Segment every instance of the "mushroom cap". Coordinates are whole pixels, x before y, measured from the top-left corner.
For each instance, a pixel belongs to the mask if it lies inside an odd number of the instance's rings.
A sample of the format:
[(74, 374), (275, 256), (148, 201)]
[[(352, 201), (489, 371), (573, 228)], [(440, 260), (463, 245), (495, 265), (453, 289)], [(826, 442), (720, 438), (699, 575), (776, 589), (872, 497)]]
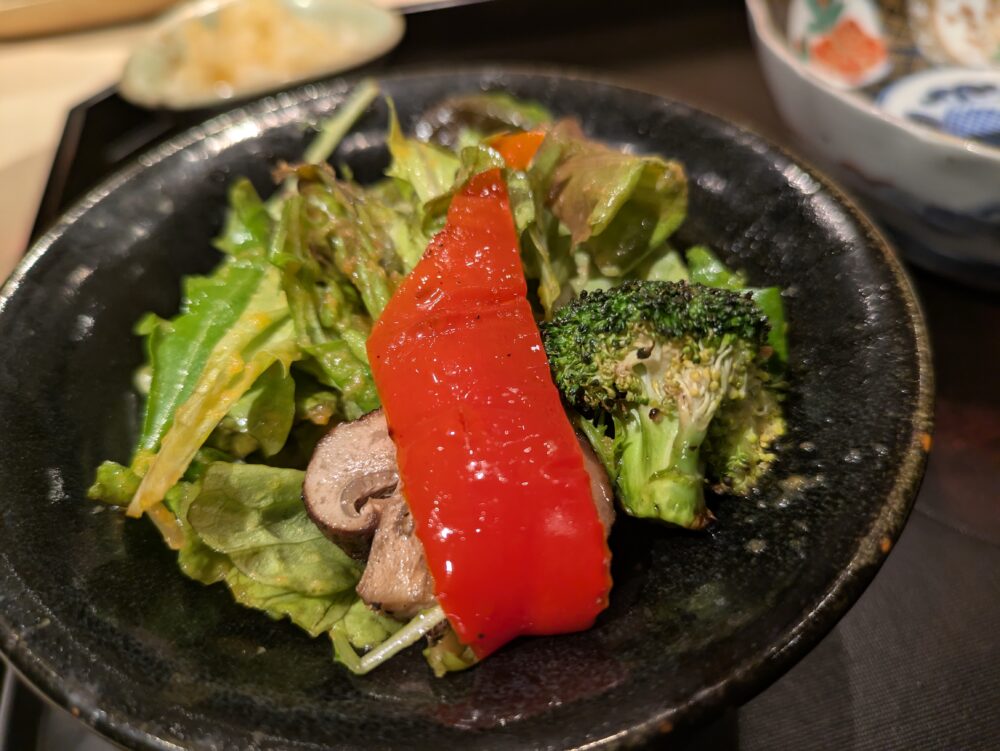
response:
[(306, 471), (303, 487), (303, 500), (308, 514), (326, 535), (353, 556), (364, 557), (378, 525), (382, 509), (399, 484), (395, 446), (390, 437), (384, 414), (380, 408), (354, 421), (338, 424), (318, 443)]

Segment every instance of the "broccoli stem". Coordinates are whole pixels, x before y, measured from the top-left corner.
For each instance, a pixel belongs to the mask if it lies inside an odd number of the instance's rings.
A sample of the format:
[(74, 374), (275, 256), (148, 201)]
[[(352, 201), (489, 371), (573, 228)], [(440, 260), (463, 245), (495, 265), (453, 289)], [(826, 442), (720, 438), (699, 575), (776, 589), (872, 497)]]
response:
[(706, 431), (695, 429), (682, 429), (677, 416), (664, 414), (644, 405), (631, 408), (622, 419), (616, 420), (616, 434), (622, 431), (624, 438), (621, 444), (617, 476), (621, 500), (626, 511), (635, 517), (653, 518), (692, 529), (703, 528), (711, 518), (705, 506), (703, 484), (703, 463), (700, 456), (700, 447)]

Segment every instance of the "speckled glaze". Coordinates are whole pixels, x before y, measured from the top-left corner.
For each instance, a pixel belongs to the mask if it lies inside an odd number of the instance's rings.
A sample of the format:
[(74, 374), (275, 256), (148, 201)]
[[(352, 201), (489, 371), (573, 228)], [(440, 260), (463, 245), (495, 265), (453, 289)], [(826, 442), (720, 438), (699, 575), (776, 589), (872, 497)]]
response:
[[(218, 259), (207, 243), (220, 227), (226, 184), (243, 173), (265, 190), (275, 159), (297, 159), (309, 137), (303, 125), (331, 111), (350, 88), (343, 82), (312, 86), (221, 116), (154, 150), (98, 188), (43, 237), (0, 295), (0, 611), (0, 645), (16, 668), (51, 698), (121, 744), (153, 749), (586, 748), (630, 746), (698, 720), (765, 687), (825, 634), (870, 581), (902, 528), (920, 481), (930, 437), (932, 377), (921, 314), (897, 259), (867, 222), (824, 180), (755, 135), (672, 101), (568, 76), (494, 69), (455, 72), (390, 76), (382, 80), (409, 126), (422, 108), (447, 94), (488, 87), (539, 100), (561, 115), (578, 115), (589, 133), (610, 142), (680, 158), (691, 175), (691, 209), (681, 239), (711, 243), (755, 282), (786, 287), (791, 336), (787, 437), (774, 472), (754, 501), (709, 501), (719, 520), (708, 533), (687, 533), (622, 519), (612, 534), (615, 585), (610, 608), (588, 633), (515, 642), (471, 671), (435, 680), (417, 652), (405, 654), (367, 677), (354, 677), (332, 663), (329, 643), (236, 605), (222, 586), (205, 587), (185, 579), (148, 521), (135, 522), (83, 499), (95, 466), (104, 457), (127, 459), (140, 412), (129, 382), (143, 354), (131, 326), (143, 311), (175, 312), (181, 275), (208, 270)], [(334, 158), (350, 163), (359, 177), (374, 176), (384, 164), (384, 106), (368, 113)]]

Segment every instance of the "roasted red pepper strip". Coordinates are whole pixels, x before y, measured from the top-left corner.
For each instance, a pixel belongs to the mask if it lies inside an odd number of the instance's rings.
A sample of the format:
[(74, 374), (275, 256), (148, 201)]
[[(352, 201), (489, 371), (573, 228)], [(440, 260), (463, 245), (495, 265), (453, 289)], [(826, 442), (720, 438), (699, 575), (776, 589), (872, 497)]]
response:
[(489, 141), (489, 145), (501, 154), (508, 167), (519, 170), (525, 170), (529, 167), (532, 160), (545, 138), (545, 133), (541, 131), (529, 131), (520, 133), (502, 134), (495, 136)]
[(396, 447), (402, 486), (436, 584), (436, 596), (461, 640), (482, 658), (518, 635), (560, 633), (587, 629), (605, 606), (610, 588), (610, 554), (591, 494), (581, 452), (550, 375), (540, 336), (531, 312), (507, 192), (498, 169), (475, 176), (453, 200), (444, 230), (435, 237), (418, 265), (398, 289), (375, 326), (367, 344), (374, 377)]

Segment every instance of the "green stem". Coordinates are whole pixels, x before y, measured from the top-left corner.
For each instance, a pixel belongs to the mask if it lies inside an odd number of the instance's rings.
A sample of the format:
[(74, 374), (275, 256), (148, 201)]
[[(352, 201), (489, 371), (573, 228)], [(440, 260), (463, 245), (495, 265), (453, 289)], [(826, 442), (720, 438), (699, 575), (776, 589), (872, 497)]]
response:
[(339, 109), (322, 123), (319, 133), (306, 150), (304, 154), (304, 162), (311, 164), (319, 164), (327, 160), (358, 119), (379, 94), (378, 85), (371, 79), (364, 79), (355, 89)]
[(356, 675), (366, 674), (404, 649), (415, 643), (446, 619), (443, 609), (438, 605), (421, 612), (383, 643), (360, 658), (345, 633), (336, 627), (331, 632), (337, 659)]
[[(343, 104), (328, 118), (323, 121), (317, 135), (304, 152), (303, 161), (308, 164), (320, 164), (326, 162), (359, 118), (379, 94), (379, 87), (373, 79), (362, 80)], [(266, 204), (269, 213), (274, 219), (279, 216), (281, 203), (285, 197), (294, 192), (297, 182), (294, 175), (286, 178), (280, 189), (273, 194)]]

